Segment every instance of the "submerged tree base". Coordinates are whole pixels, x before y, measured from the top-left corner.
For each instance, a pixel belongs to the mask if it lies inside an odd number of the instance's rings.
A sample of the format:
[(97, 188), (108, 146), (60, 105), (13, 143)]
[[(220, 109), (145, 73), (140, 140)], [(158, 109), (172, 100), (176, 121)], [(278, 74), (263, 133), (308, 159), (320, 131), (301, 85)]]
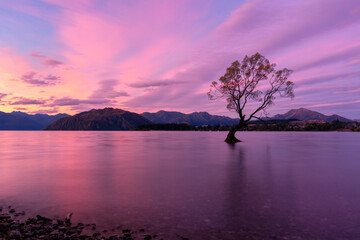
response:
[(224, 141), (229, 144), (234, 144), (238, 142), (243, 142), (235, 137), (236, 136), (230, 135), (230, 136), (228, 135), (226, 139)]
[(245, 125), (242, 124), (237, 125), (233, 126), (233, 127), (229, 132), (225, 140), (226, 143), (230, 144), (234, 144), (238, 142), (241, 142), (241, 140), (240, 140), (235, 137), (235, 133), (242, 127)]

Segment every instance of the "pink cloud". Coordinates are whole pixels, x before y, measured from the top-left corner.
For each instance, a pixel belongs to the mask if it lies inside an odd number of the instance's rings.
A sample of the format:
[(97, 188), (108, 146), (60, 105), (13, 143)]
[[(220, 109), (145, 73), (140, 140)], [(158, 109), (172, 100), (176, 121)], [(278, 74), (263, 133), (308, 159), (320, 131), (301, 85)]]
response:
[(37, 53), (33, 53), (29, 55), (34, 58), (40, 59), (43, 65), (49, 67), (57, 67), (63, 65), (64, 63), (58, 60), (49, 58), (43, 55), (41, 55)]
[(29, 113), (34, 114), (55, 114), (59, 113), (59, 109), (57, 108), (53, 108), (51, 109), (43, 109), (29, 112)]
[(32, 99), (20, 97), (14, 98), (17, 100), (12, 102), (11, 101), (10, 105), (41, 105), (46, 103), (46, 101), (41, 99)]
[(45, 76), (39, 74), (34, 72), (29, 72), (24, 74), (23, 74), (20, 79), (22, 81), (25, 83), (26, 83), (37, 86), (50, 86), (58, 84), (60, 82), (61, 78), (58, 76), (53, 75), (49, 74)]
[(135, 88), (144, 88), (159, 87), (173, 85), (181, 84), (185, 84), (187, 82), (181, 81), (170, 81), (162, 80), (164, 81), (154, 80), (140, 80), (142, 81), (131, 83), (129, 85), (130, 87)]
[(99, 88), (93, 91), (91, 95), (85, 99), (81, 99), (69, 97), (57, 98), (54, 97), (52, 103), (48, 104), (48, 106), (54, 106), (58, 107), (69, 106), (81, 106), (81, 109), (84, 105), (88, 106), (93, 105), (97, 105), (106, 106), (107, 104), (111, 104), (115, 101), (114, 99), (118, 97), (126, 97), (129, 95), (124, 91), (118, 91), (114, 88), (118, 85), (118, 81), (114, 79), (106, 79), (108, 80), (103, 80), (99, 82)]
[(77, 99), (70, 98), (68, 97), (64, 97), (66, 98), (62, 98), (54, 100), (54, 102), (50, 105), (53, 106), (70, 106), (77, 105), (81, 104), (81, 100)]
[(56, 67), (64, 64), (63, 62), (53, 59), (47, 59), (43, 61), (43, 64), (46, 66), (52, 67)]
[(26, 111), (27, 109), (28, 108), (20, 107), (16, 107), (13, 109), (20, 111)]
[[(281, 100), (273, 107), (273, 112), (285, 107), (289, 109), (293, 106), (301, 106), (302, 94), (311, 93), (313, 102), (322, 101), (329, 96), (326, 91), (333, 91), (338, 87), (334, 82), (341, 80), (340, 84), (358, 86), (360, 83), (354, 81), (353, 77), (357, 70), (344, 67), (347, 63), (356, 60), (360, 54), (358, 42), (360, 41), (359, 27), (360, 15), (352, 13), (354, 8), (359, 9), (359, 3), (355, 1), (348, 1), (344, 4), (336, 1), (315, 1), (311, 2), (269, 1), (257, 0), (259, 1), (249, 1), (233, 12), (227, 20), (222, 24), (206, 39), (193, 50), (194, 54), (176, 70), (172, 70), (171, 77), (166, 76), (170, 81), (189, 80), (194, 84), (161, 90), (150, 91), (129, 101), (127, 104), (132, 107), (136, 107), (142, 102), (146, 102), (149, 109), (151, 108), (151, 103), (157, 107), (164, 103), (165, 107), (170, 108), (182, 107), (188, 109), (205, 109), (220, 114), (227, 114), (224, 110), (224, 103), (217, 102), (209, 105), (199, 93), (205, 93), (209, 83), (222, 75), (228, 65), (236, 59), (241, 60), (245, 54), (252, 54), (259, 51), (272, 61), (279, 63), (279, 67), (290, 67), (296, 71), (290, 79), (295, 81), (295, 95), (299, 83), (308, 82), (311, 86), (318, 83), (317, 92), (308, 88), (308, 92), (299, 91), (300, 95), (296, 97), (294, 101)], [(329, 11), (323, 12), (323, 5), (329, 6)], [(317, 80), (313, 80), (314, 76), (317, 76)], [(333, 87), (326, 87), (328, 83)], [(336, 98), (343, 98), (340, 94)], [(334, 77), (339, 76), (340, 80)], [(330, 74), (330, 78), (325, 77)]]
[[(196, 24), (196, 20), (199, 16), (198, 11), (187, 8), (191, 1), (171, 2), (157, 1), (151, 2), (139, 2), (128, 5), (118, 2), (110, 1), (101, 6), (102, 11), (97, 11), (98, 6), (93, 2), (89, 1), (78, 3), (74, 5), (61, 1), (47, 1), (51, 3), (62, 7), (61, 13), (63, 17), (55, 23), (57, 30), (57, 40), (67, 47), (61, 52), (69, 64), (82, 71), (87, 71), (92, 74), (98, 74), (99, 68), (103, 72), (108, 69), (113, 72), (125, 72), (128, 78), (122, 80), (129, 83), (135, 74), (129, 73), (129, 69), (146, 76), (162, 69), (171, 61), (175, 63), (179, 57), (184, 56), (184, 46), (189, 45), (192, 40), (192, 30)], [(141, 71), (134, 68), (139, 65), (143, 64)], [(176, 30), (173, 25), (177, 25)]]
[(56, 99), (51, 103), (47, 105), (52, 107), (57, 106), (55, 107), (64, 106), (74, 106), (86, 104), (87, 105), (102, 105), (107, 104), (111, 101), (109, 100), (104, 98), (94, 99), (87, 99), (83, 100), (74, 98), (67, 97)]
[(317, 108), (322, 107), (330, 107), (343, 105), (358, 104), (358, 105), (360, 104), (360, 100), (355, 100), (357, 101), (343, 102), (336, 102), (328, 103), (318, 104), (310, 106), (309, 107)]
[(89, 99), (93, 99), (106, 98), (110, 99), (120, 97), (129, 96), (129, 94), (127, 92), (123, 91), (118, 91), (115, 89), (116, 87), (119, 83), (119, 81), (115, 79), (107, 79), (99, 82), (99, 88), (94, 91), (89, 97)]
[[(281, 100), (273, 108), (274, 113), (281, 109), (304, 105), (309, 106), (323, 104), (331, 93), (335, 102), (356, 102), (356, 92), (348, 92), (352, 88), (360, 88), (356, 75), (359, 71), (360, 41), (360, 1), (352, 0), (339, 1), (333, 0), (297, 1), (279, 0), (275, 1), (259, 0), (247, 1), (231, 12), (226, 18), (210, 31), (206, 29), (212, 15), (207, 15), (211, 3), (221, 8), (222, 4), (206, 1), (198, 3), (191, 1), (132, 1), (131, 4), (120, 1), (92, 1), (46, 0), (52, 14), (29, 5), (17, 6), (6, 3), (14, 9), (47, 21), (53, 25), (53, 32), (49, 40), (57, 43), (59, 47), (51, 50), (37, 46), (31, 56), (24, 57), (15, 52), (4, 57), (0, 55), (0, 77), (20, 79), (23, 73), (37, 73), (33, 75), (23, 75), (22, 82), (6, 83), (13, 86), (8, 90), (18, 89), (30, 99), (30, 92), (25, 90), (29, 85), (41, 87), (60, 80), (50, 78), (60, 77), (62, 85), (56, 85), (41, 93), (47, 96), (54, 95), (53, 104), (58, 104), (60, 109), (81, 109), (85, 107), (108, 105), (127, 108), (134, 111), (160, 109), (182, 110), (187, 112), (200, 111), (229, 115), (222, 102), (209, 102), (206, 95), (210, 82), (219, 78), (234, 60), (241, 60), (244, 56), (259, 52), (278, 64), (279, 68), (288, 67), (295, 70), (291, 78), (295, 83), (295, 101)], [(1, 90), (5, 88), (5, 83), (0, 83)], [(31, 94), (37, 99), (38, 97), (34, 90)], [(342, 86), (346, 92), (339, 90)]]
[(35, 58), (42, 59), (46, 58), (46, 57), (40, 54), (36, 53), (31, 53), (30, 56)]

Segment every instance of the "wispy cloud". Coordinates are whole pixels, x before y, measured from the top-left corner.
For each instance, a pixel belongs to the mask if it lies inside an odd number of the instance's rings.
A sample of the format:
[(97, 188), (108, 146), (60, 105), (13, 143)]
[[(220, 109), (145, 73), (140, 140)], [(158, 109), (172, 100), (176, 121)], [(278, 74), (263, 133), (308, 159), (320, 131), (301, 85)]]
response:
[(48, 106), (76, 106), (82, 104), (99, 105), (106, 104), (110, 102), (110, 100), (106, 99), (86, 99), (84, 100), (67, 97), (63, 97), (65, 98), (56, 99)]
[(356, 46), (347, 47), (349, 46), (344, 46), (344, 49), (334, 51), (330, 51), (317, 57), (317, 56), (313, 57), (313, 60), (306, 62), (301, 65), (295, 67), (294, 71), (301, 71), (328, 65), (338, 62), (345, 62), (349, 61), (353, 62), (352, 59), (357, 57), (360, 56), (360, 44)]
[(28, 108), (20, 107), (16, 107), (13, 109), (20, 111), (26, 111), (27, 109)]
[(55, 59), (49, 58), (43, 55), (37, 53), (33, 53), (29, 55), (34, 58), (40, 59), (43, 65), (49, 67), (57, 67), (65, 64), (61, 61)]
[(154, 80), (149, 80), (147, 81), (146, 81), (130, 83), (129, 86), (133, 88), (143, 88), (156, 87), (167, 86), (181, 84), (187, 83), (183, 81), (172, 81), (160, 80), (162, 81)]
[[(77, 111), (106, 106), (123, 107), (135, 111), (169, 109), (189, 112), (206, 111), (216, 114), (235, 116), (227, 112), (224, 101), (210, 102), (206, 95), (210, 83), (219, 78), (233, 61), (242, 60), (244, 56), (260, 52), (280, 68), (287, 67), (296, 71), (289, 79), (295, 82), (295, 100), (279, 99), (269, 111), (274, 114), (287, 109), (304, 106), (318, 106), (318, 111), (337, 111), (350, 119), (353, 115), (359, 118), (359, 113), (341, 105), (323, 105), (328, 103), (357, 102), (360, 85), (358, 77), (360, 53), (360, 2), (356, 0), (320, 0), (312, 1), (294, 0), (202, 1), (135, 1), (130, 2), (111, 0), (102, 2), (94, 1), (46, 0), (33, 4), (25, 1), (20, 5), (7, 0), (0, 3), (3, 10), (18, 14), (1, 14), (0, 19), (0, 28), (5, 30), (0, 43), (0, 79), (18, 79), (18, 81), (0, 80), (1, 91), (10, 92), (28, 99), (47, 99), (47, 105), (58, 106), (59, 111)], [(35, 36), (30, 26), (39, 26)], [(38, 105), (26, 105), (32, 111)], [(27, 73), (20, 77), (18, 73)]]
[[(206, 39), (193, 50), (194, 54), (172, 71), (171, 75), (167, 76), (168, 82), (175, 81), (187, 81), (191, 84), (158, 90), (149, 91), (126, 102), (130, 106), (135, 108), (145, 104), (147, 108), (151, 110), (151, 105), (171, 109), (178, 108), (187, 110), (196, 109), (207, 109), (212, 112), (226, 114), (224, 106), (225, 101), (209, 103), (205, 95), (210, 82), (219, 78), (234, 60), (241, 60), (245, 54), (249, 55), (259, 51), (281, 67), (287, 67), (296, 70), (290, 79), (295, 82), (295, 101), (278, 101), (270, 111), (275, 114), (277, 109), (290, 108), (307, 104), (304, 100), (307, 95), (307, 101), (312, 101), (312, 105), (321, 104), (330, 96), (338, 100), (344, 99), (343, 94), (331, 95), (331, 93), (339, 87), (336, 82), (346, 86), (360, 87), (360, 82), (356, 81), (358, 69), (345, 67), (349, 63), (360, 57), (359, 41), (360, 17), (360, 5), (358, 1), (347, 1), (343, 4), (336, 1), (274, 1), (256, 0), (247, 2), (232, 12), (229, 18), (215, 29)], [(309, 90), (297, 94), (298, 87), (302, 87), (305, 83), (309, 86)], [(359, 96), (348, 95), (346, 99), (353, 103)], [(328, 5), (330, 10), (325, 13), (321, 14), (324, 5)], [(333, 109), (338, 109), (337, 105), (333, 105)], [(316, 86), (313, 90), (310, 86)]]
[(60, 82), (61, 78), (60, 76), (57, 76), (49, 74), (45, 76), (39, 74), (35, 72), (29, 72), (24, 74), (23, 74), (20, 79), (22, 81), (25, 83), (26, 83), (37, 86), (52, 86), (57, 84)]
[(15, 99), (14, 97), (15, 101), (12, 101), (8, 104), (13, 105), (42, 105), (46, 103), (46, 100), (38, 99), (32, 99), (20, 97), (16, 97)]
[(77, 105), (81, 104), (81, 100), (68, 97), (64, 97), (64, 98), (57, 99), (53, 101), (50, 105), (51, 106), (70, 106)]
[(56, 67), (64, 64), (63, 62), (53, 59), (47, 59), (43, 61), (43, 64), (46, 66), (52, 67)]
[(360, 100), (356, 100), (358, 101), (342, 102), (336, 102), (328, 103), (318, 104), (307, 106), (310, 108), (328, 107), (338, 106), (349, 105), (356, 104), (360, 104)]
[(118, 85), (119, 81), (115, 79), (107, 79), (99, 82), (99, 86), (88, 98), (84, 99), (73, 98), (69, 97), (65, 97), (53, 100), (53, 102), (48, 106), (71, 106), (88, 105), (86, 106), (93, 105), (105, 105), (110, 104), (114, 102), (116, 98), (121, 97), (126, 97), (130, 95), (124, 91), (119, 91), (115, 89)]
[(47, 58), (45, 56), (37, 53), (31, 53), (30, 56), (35, 58), (42, 59)]
[(343, 91), (346, 93), (360, 93), (360, 88), (354, 88), (356, 89), (351, 89)]
[(2, 99), (3, 98), (9, 94), (1, 93), (0, 94), (0, 102)]
[(129, 96), (129, 94), (128, 93), (124, 91), (120, 91), (116, 90), (117, 85), (118, 87), (119, 81), (115, 79), (105, 79), (107, 80), (102, 80), (97, 84), (99, 84), (99, 88), (94, 91), (89, 97), (89, 99), (93, 99), (106, 98), (104, 99), (115, 98), (125, 96)]
[(59, 109), (57, 108), (54, 108), (50, 109), (44, 109), (33, 111), (32, 111), (29, 113), (36, 114), (55, 114), (59, 112)]

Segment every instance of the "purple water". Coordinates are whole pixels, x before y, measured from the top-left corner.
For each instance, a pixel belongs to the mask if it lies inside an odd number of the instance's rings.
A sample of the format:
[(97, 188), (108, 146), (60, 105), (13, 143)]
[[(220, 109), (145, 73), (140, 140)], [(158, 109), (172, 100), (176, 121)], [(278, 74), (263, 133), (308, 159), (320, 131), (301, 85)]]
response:
[(100, 228), (111, 229), (121, 226), (134, 229), (144, 228), (167, 239), (177, 239), (181, 236), (193, 239), (239, 239), (249, 236), (254, 239), (360, 239), (360, 134), (341, 132), (240, 132), (237, 136), (245, 142), (231, 146), (223, 142), (226, 132), (46, 132), (38, 131), (18, 132), (2, 131), (0, 135), (0, 206), (11, 205), (19, 210), (25, 210), (29, 216), (39, 214), (50, 217), (63, 217), (69, 212), (74, 212), (74, 221), (97, 224)]

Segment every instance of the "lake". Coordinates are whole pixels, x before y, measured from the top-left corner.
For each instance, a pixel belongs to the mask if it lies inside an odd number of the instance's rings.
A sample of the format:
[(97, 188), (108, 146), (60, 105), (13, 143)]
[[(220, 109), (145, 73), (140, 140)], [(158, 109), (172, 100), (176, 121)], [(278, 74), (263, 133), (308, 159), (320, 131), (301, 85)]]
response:
[(25, 210), (28, 216), (39, 214), (50, 217), (65, 217), (67, 213), (74, 212), (73, 220), (96, 224), (103, 229), (126, 227), (134, 229), (144, 228), (167, 239), (178, 239), (185, 237), (192, 239), (243, 239), (248, 235), (252, 239), (325, 239), (360, 239), (360, 134), (348, 132), (238, 132), (237, 137), (245, 142), (229, 145), (223, 142), (227, 132), (93, 132), (1, 131), (0, 136), (0, 206), (10, 205), (20, 210)]

